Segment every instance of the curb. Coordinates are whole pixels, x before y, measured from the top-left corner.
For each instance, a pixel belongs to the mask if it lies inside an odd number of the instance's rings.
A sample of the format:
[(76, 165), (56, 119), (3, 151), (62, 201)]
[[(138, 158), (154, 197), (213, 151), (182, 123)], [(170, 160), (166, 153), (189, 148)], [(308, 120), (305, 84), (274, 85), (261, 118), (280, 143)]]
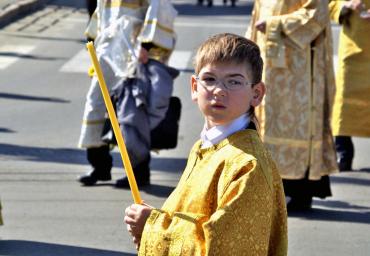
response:
[(0, 28), (8, 24), (24, 15), (28, 14), (37, 10), (43, 7), (47, 2), (47, 0), (22, 0), (15, 3), (11, 4), (0, 10)]

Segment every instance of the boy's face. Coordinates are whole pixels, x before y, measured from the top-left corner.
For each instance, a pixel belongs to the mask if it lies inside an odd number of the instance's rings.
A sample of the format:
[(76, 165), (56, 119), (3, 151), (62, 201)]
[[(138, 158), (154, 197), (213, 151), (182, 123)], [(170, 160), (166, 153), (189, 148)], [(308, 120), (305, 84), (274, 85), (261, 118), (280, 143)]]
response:
[[(200, 110), (203, 114), (206, 120), (207, 129), (217, 125), (226, 125), (235, 119), (248, 111), (250, 107), (259, 105), (263, 98), (265, 91), (265, 87), (262, 82), (253, 86), (245, 83), (251, 83), (252, 79), (247, 73), (247, 69), (245, 64), (240, 64), (232, 62), (220, 62), (205, 65), (200, 71), (198, 75), (199, 79), (193, 75), (191, 81), (192, 100), (197, 103)], [(231, 90), (225, 88), (224, 84), (228, 84), (231, 85), (240, 83), (244, 84), (240, 88)], [(208, 88), (204, 85), (206, 81), (218, 81), (217, 85), (212, 88)]]

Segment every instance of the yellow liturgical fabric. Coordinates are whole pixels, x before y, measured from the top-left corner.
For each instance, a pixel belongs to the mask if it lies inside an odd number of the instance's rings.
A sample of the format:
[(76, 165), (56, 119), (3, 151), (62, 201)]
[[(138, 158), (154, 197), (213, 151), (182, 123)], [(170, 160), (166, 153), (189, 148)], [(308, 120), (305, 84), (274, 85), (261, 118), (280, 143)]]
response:
[[(265, 65), (263, 79), (267, 89), (264, 102), (255, 110), (261, 126), (262, 139), (267, 146), (278, 167), (281, 176), (285, 179), (304, 179), (309, 168), (309, 180), (319, 180), (323, 176), (337, 172), (336, 154), (332, 137), (330, 121), (335, 92), (335, 83), (332, 56), (332, 42), (328, 2), (320, 0), (255, 0), (252, 18), (246, 36), (254, 41), (260, 46)], [(256, 31), (255, 25), (260, 20), (266, 20), (266, 33)]]
[(217, 144), (209, 148), (201, 149), (200, 140), (196, 143), (191, 151), (186, 168), (178, 185), (164, 204), (162, 208), (153, 210), (146, 223), (141, 241), (139, 255), (239, 255), (272, 255), (276, 256), (287, 255), (287, 219), (284, 194), (281, 179), (273, 161), (263, 145), (256, 131), (248, 129), (235, 133)]
[[(339, 47), (336, 82), (337, 88), (335, 99), (332, 124), (333, 128), (333, 134), (336, 136), (340, 135), (351, 136), (370, 137), (370, 77), (369, 73), (370, 69), (370, 24), (369, 20), (364, 19), (356, 12), (352, 12), (347, 21), (342, 24), (339, 41)], [(331, 17), (335, 21), (339, 23), (340, 12), (343, 6), (346, 1), (335, 0), (331, 0), (329, 4)], [(370, 0), (361, 0), (366, 9), (370, 9)]]

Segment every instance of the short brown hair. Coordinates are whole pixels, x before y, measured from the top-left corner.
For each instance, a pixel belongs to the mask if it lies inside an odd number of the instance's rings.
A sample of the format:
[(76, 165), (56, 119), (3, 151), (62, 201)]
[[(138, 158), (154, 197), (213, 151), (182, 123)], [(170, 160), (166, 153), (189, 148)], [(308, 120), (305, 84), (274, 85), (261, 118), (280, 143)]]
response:
[(198, 50), (194, 61), (195, 71), (197, 75), (203, 67), (209, 63), (224, 62), (228, 62), (245, 63), (247, 68), (247, 73), (251, 72), (252, 83), (255, 84), (261, 82), (263, 67), (263, 60), (262, 60), (259, 47), (252, 41), (241, 36), (229, 33), (221, 33), (223, 34), (218, 34), (211, 37), (201, 44)]

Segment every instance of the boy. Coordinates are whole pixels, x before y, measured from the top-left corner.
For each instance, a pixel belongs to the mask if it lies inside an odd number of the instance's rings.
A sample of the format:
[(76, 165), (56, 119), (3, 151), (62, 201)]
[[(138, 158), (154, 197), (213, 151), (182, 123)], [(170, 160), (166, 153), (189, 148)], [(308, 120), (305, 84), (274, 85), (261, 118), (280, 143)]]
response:
[(265, 92), (265, 87), (261, 80), (263, 64), (258, 46), (250, 40), (231, 34), (220, 34), (212, 37), (203, 43), (198, 50), (195, 61), (195, 74), (191, 79), (192, 100), (197, 103), (205, 119), (205, 125), (199, 141), (195, 143), (190, 153), (186, 168), (178, 185), (164, 204), (162, 209), (155, 209), (146, 205), (133, 204), (125, 210), (125, 222), (141, 255), (287, 255), (287, 217), (282, 182), (274, 163), (262, 143), (255, 128), (254, 107), (260, 104)]

